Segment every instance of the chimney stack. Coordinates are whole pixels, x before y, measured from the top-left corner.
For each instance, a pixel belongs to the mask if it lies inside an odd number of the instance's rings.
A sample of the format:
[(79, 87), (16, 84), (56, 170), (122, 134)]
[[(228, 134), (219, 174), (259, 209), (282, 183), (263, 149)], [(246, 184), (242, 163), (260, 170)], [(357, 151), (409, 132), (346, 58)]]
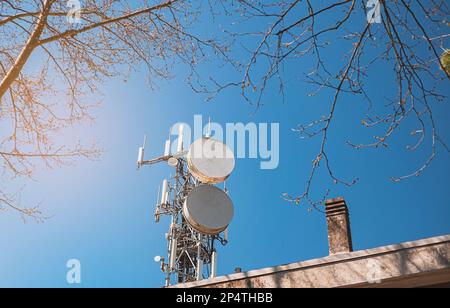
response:
[(348, 208), (345, 201), (343, 197), (332, 199), (327, 200), (325, 205), (328, 230), (329, 254), (332, 255), (342, 253), (353, 252), (352, 241), (350, 223), (349, 213)]

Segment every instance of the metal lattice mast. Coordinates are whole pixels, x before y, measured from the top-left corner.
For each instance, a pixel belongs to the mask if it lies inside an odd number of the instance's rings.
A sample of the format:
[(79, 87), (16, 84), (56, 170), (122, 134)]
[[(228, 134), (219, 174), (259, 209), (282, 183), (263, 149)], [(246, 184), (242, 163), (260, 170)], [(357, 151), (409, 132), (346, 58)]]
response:
[(215, 260), (216, 256), (215, 245), (216, 241), (226, 246), (227, 241), (222, 235), (208, 235), (200, 233), (190, 226), (183, 215), (183, 205), (190, 191), (200, 184), (189, 171), (186, 161), (184, 157), (186, 153), (182, 151), (174, 155), (167, 154), (163, 156), (150, 160), (145, 161), (143, 158), (144, 154), (145, 140), (144, 146), (140, 151), (138, 162), (138, 167), (145, 165), (151, 165), (163, 162), (168, 162), (171, 166), (175, 168), (175, 175), (163, 184), (163, 188), (161, 192), (161, 197), (158, 196), (155, 213), (155, 221), (159, 222), (162, 215), (170, 217), (170, 224), (168, 233), (166, 234), (167, 244), (167, 260), (161, 257), (155, 258), (155, 261), (161, 262), (161, 268), (166, 276), (166, 281), (165, 285), (169, 286), (174, 278), (178, 284), (199, 280), (213, 276), (215, 276), (216, 266)]

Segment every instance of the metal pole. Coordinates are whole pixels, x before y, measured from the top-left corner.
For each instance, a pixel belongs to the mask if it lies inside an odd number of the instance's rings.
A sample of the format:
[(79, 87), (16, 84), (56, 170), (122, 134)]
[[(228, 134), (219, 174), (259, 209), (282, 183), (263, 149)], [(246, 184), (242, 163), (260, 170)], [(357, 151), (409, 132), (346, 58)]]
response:
[(202, 250), (202, 242), (203, 238), (201, 234), (199, 236), (199, 240), (197, 250), (197, 267), (196, 271), (197, 271), (196, 275), (197, 281), (199, 281), (203, 279), (203, 269)]
[(215, 250), (212, 252), (211, 259), (211, 273), (210, 278), (215, 278), (217, 273), (217, 252)]

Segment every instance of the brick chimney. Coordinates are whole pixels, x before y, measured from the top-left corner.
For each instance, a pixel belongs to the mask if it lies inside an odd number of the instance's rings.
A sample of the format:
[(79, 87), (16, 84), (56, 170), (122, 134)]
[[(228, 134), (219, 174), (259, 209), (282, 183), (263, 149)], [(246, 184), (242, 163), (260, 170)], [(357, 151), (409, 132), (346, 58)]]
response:
[(325, 205), (326, 211), (326, 217), (328, 229), (329, 255), (343, 253), (353, 252), (352, 241), (350, 223), (349, 213), (348, 208), (345, 201), (343, 197), (332, 199), (327, 200)]

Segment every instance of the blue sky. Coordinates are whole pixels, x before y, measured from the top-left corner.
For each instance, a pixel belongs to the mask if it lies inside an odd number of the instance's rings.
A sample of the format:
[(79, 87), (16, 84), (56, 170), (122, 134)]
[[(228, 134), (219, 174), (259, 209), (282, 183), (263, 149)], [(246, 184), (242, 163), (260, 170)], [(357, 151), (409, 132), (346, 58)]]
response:
[[(54, 217), (42, 224), (24, 223), (12, 212), (0, 213), (0, 287), (69, 287), (66, 281), (66, 261), (73, 258), (80, 259), (82, 266), (82, 287), (160, 287), (165, 279), (152, 257), (165, 254), (165, 233), (169, 227), (166, 219), (154, 224), (153, 215), (157, 189), (161, 182), (171, 171), (168, 166), (160, 165), (136, 171), (135, 161), (144, 133), (148, 136), (147, 156), (161, 155), (169, 127), (178, 122), (193, 123), (194, 115), (199, 114), (223, 125), (228, 122), (280, 123), (280, 164), (276, 170), (260, 170), (258, 160), (240, 159), (227, 185), (235, 206), (235, 217), (230, 227), (230, 244), (219, 249), (219, 274), (230, 274), (236, 266), (247, 270), (322, 257), (328, 255), (325, 216), (317, 211), (308, 212), (304, 206), (296, 207), (283, 201), (281, 195), (286, 192), (294, 195), (303, 191), (306, 179), (317, 150), (317, 141), (302, 140), (290, 129), (315, 118), (325, 110), (330, 93), (325, 91), (314, 97), (307, 96), (309, 88), (297, 79), (290, 79), (284, 104), (274, 88), (270, 88), (263, 107), (254, 114), (254, 108), (245, 103), (237, 90), (225, 92), (209, 103), (205, 103), (204, 97), (194, 94), (184, 81), (182, 68), (176, 67), (174, 80), (160, 82), (157, 91), (150, 90), (145, 81), (145, 72), (134, 73), (127, 83), (120, 79), (110, 80), (103, 87), (102, 105), (96, 110), (97, 123), (75, 128), (61, 138), (69, 140), (98, 140), (106, 153), (97, 161), (78, 160), (76, 165), (53, 170), (39, 170), (34, 182), (4, 181), (5, 188), (13, 190), (24, 185), (21, 203), (25, 205), (42, 202), (43, 209)], [(358, 250), (450, 233), (450, 193), (448, 186), (450, 167), (450, 155), (441, 149), (436, 159), (421, 177), (395, 184), (389, 181), (389, 177), (412, 172), (425, 158), (426, 152), (410, 153), (404, 150), (405, 144), (415, 141), (409, 136), (410, 124), (401, 130), (390, 148), (374, 150), (356, 151), (345, 145), (345, 140), (367, 141), (373, 136), (361, 127), (361, 121), (367, 107), (358, 96), (349, 96), (340, 102), (330, 138), (329, 156), (337, 174), (347, 179), (360, 178), (359, 184), (350, 188), (334, 185), (325, 174), (319, 174), (314, 185), (314, 194), (319, 196), (330, 187), (332, 196), (344, 196), (350, 208), (354, 246)], [(384, 67), (378, 67), (372, 73), (370, 90), (380, 101), (395, 89), (395, 84), (386, 80)], [(448, 116), (450, 110), (447, 104), (436, 105), (435, 115), (442, 140), (450, 141)], [(299, 62), (287, 69), (286, 74), (310, 69), (308, 62)], [(201, 68), (206, 72), (214, 70), (212, 65)], [(448, 88), (442, 88), (449, 95)]]

